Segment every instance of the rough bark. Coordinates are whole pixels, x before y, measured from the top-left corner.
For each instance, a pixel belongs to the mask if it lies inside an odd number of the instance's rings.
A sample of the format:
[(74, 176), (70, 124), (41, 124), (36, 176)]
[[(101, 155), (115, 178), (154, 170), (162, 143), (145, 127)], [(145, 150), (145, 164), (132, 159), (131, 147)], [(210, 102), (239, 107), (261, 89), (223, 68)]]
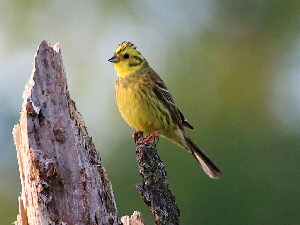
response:
[(142, 135), (135, 133), (134, 139), (136, 143), (136, 157), (138, 162), (139, 168), (139, 172), (142, 178), (142, 184), (138, 184), (137, 188), (140, 192), (142, 198), (146, 204), (150, 207), (155, 219), (155, 224), (159, 225), (172, 224), (179, 224), (180, 216), (180, 211), (176, 203), (175, 198), (170, 189), (167, 180), (167, 173), (165, 168), (157, 153), (156, 144), (155, 140), (149, 137), (143, 138)]
[(46, 41), (42, 41), (35, 56), (32, 74), (23, 94), (24, 101), (21, 113), (20, 123), (14, 127), (13, 134), (17, 152), (22, 190), (19, 200), (19, 214), (16, 221), (17, 225), (52, 224), (66, 224), (71, 225), (86, 224), (121, 224), (120, 220), (117, 215), (117, 210), (111, 184), (106, 175), (106, 171), (102, 165), (100, 156), (87, 132), (82, 116), (77, 110), (74, 102), (70, 98), (59, 45), (57, 44), (52, 48)]

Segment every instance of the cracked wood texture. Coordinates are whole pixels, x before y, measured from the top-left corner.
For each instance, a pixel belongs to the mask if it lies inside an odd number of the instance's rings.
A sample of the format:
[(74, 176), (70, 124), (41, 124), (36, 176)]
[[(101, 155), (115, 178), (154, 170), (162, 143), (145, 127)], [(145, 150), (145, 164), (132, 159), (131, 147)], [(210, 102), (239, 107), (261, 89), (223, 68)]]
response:
[(102, 165), (100, 156), (87, 132), (82, 116), (77, 110), (75, 104), (70, 97), (67, 87), (67, 81), (59, 45), (57, 44), (52, 48), (47, 41), (42, 41), (35, 55), (32, 74), (23, 94), (24, 101), (21, 113), (20, 123), (14, 127), (13, 134), (17, 152), (22, 190), (21, 197), (19, 197), (19, 214), (15, 223), (19, 225), (50, 224), (72, 225), (91, 224), (121, 224), (117, 214), (117, 210), (111, 184)]
[(155, 140), (150, 141), (146, 138), (140, 136), (134, 138), (136, 145), (136, 157), (138, 162), (139, 168), (139, 172), (142, 178), (142, 184), (138, 184), (136, 187), (140, 192), (142, 198), (146, 204), (150, 207), (152, 212), (154, 216), (155, 224), (160, 225), (175, 225), (179, 224), (180, 216), (180, 211), (176, 203), (175, 198), (170, 189), (167, 180), (167, 173), (165, 168), (157, 152)]

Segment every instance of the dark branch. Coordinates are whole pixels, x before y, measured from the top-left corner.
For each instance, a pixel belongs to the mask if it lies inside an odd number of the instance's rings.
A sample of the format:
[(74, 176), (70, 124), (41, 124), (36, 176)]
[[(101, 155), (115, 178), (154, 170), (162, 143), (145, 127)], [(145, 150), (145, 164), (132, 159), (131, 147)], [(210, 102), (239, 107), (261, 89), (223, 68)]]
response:
[(180, 211), (175, 201), (175, 197), (169, 188), (168, 182), (166, 177), (167, 173), (165, 168), (157, 153), (156, 144), (154, 138), (144, 138), (140, 135), (135, 133), (134, 137), (136, 144), (136, 157), (138, 162), (139, 168), (139, 172), (142, 178), (142, 184), (138, 184), (137, 187), (140, 192), (142, 198), (146, 204), (150, 207), (155, 219), (155, 223), (160, 225), (169, 224), (179, 224), (180, 215)]

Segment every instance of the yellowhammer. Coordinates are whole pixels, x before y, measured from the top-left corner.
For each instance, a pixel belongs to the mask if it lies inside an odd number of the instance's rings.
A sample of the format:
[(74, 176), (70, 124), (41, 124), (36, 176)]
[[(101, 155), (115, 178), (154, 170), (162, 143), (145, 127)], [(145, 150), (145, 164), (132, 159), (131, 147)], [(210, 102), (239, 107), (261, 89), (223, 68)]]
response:
[(155, 136), (157, 134), (166, 138), (192, 153), (195, 158), (200, 164), (207, 175), (211, 178), (217, 179), (222, 170), (187, 136), (184, 127), (194, 130), (193, 126), (189, 124), (181, 112), (176, 106), (171, 95), (162, 79), (159, 76), (148, 64), (146, 60), (131, 42), (122, 42), (117, 48), (113, 56), (109, 61), (113, 63), (118, 75), (115, 89), (116, 93), (116, 98), (120, 113), (127, 123), (138, 131), (141, 131)]

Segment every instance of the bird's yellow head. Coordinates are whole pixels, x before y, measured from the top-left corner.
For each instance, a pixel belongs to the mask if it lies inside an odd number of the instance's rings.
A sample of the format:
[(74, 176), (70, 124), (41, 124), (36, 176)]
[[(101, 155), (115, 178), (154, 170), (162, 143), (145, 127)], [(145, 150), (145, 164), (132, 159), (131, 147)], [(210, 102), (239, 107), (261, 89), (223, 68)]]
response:
[(118, 76), (122, 78), (127, 76), (137, 71), (147, 65), (147, 62), (140, 52), (137, 51), (135, 46), (130, 42), (122, 42), (117, 48), (115, 52), (113, 57), (108, 60), (114, 64), (114, 67), (117, 72)]

